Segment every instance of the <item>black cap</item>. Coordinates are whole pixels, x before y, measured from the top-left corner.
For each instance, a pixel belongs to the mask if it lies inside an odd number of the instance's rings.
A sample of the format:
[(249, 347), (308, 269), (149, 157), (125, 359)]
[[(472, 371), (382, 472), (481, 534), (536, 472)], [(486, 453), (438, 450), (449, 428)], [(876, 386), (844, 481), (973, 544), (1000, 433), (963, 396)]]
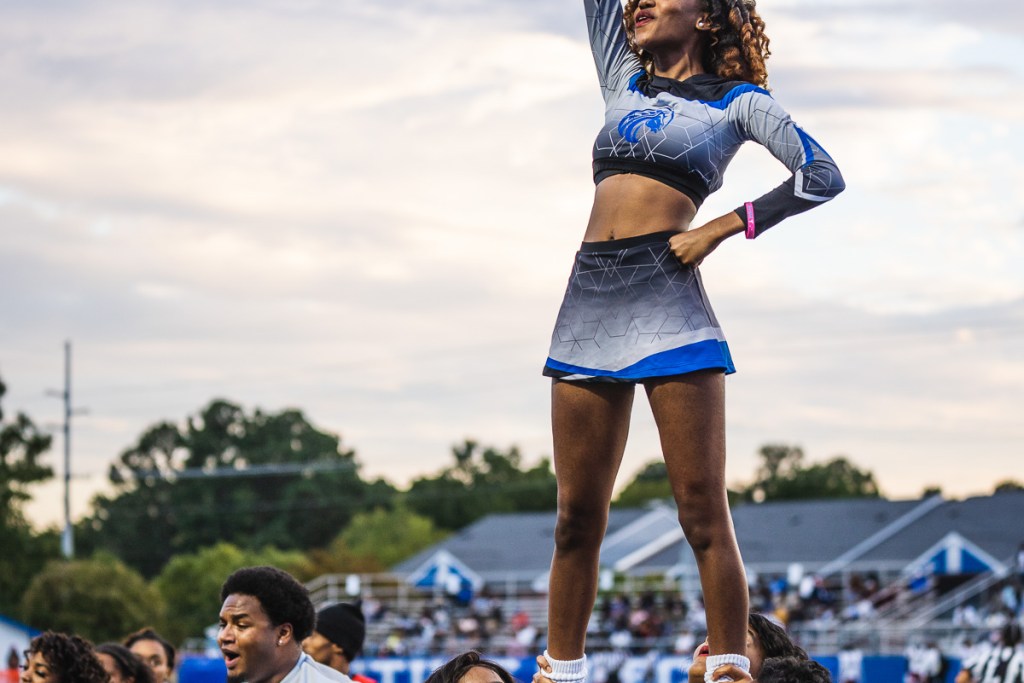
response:
[(362, 649), (365, 638), (365, 619), (359, 604), (339, 603), (325, 608), (318, 612), (315, 630), (343, 650), (347, 659), (351, 661), (357, 657)]

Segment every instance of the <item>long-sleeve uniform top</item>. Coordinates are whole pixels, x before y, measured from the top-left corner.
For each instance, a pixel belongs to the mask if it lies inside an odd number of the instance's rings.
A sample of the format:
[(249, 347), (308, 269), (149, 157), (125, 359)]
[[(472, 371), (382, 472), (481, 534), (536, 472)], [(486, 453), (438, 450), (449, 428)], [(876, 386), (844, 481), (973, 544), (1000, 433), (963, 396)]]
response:
[(698, 208), (707, 196), (721, 187), (723, 173), (742, 143), (750, 139), (764, 146), (791, 171), (792, 175), (770, 192), (735, 209), (748, 228), (748, 236), (755, 236), (789, 216), (794, 215), (837, 196), (846, 186), (834, 161), (814, 139), (797, 126), (767, 90), (743, 81), (731, 81), (711, 74), (699, 74), (682, 81), (648, 75), (636, 55), (627, 47), (620, 0), (584, 0), (590, 39), (605, 104), (605, 122), (592, 148), (595, 183), (617, 173), (633, 173), (656, 179), (688, 195)]

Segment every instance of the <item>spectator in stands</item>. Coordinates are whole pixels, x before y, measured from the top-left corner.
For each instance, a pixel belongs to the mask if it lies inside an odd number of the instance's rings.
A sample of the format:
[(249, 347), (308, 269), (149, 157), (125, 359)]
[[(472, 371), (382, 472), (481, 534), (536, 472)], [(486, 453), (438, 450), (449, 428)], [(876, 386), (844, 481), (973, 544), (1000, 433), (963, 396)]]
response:
[(696, 645), (696, 638), (692, 631), (688, 629), (684, 629), (677, 636), (673, 645), (673, 650), (675, 654), (683, 655), (692, 652)]
[(527, 652), (532, 650), (538, 636), (538, 629), (531, 624), (529, 615), (523, 609), (519, 609), (512, 616), (509, 622), (509, 626), (512, 634), (512, 640), (507, 649), (508, 655), (522, 657)]
[(792, 657), (778, 657), (765, 659), (757, 679), (758, 683), (832, 683), (831, 675), (826, 668), (816, 661), (804, 658)]
[(512, 675), (506, 670), (494, 662), (482, 658), (478, 652), (468, 651), (455, 657), (437, 669), (428, 677), (424, 683), (517, 683)]
[[(746, 655), (750, 660), (750, 676), (758, 681), (763, 662), (769, 658), (789, 657), (804, 660), (808, 658), (806, 652), (791, 640), (785, 630), (767, 617), (756, 613), (750, 613), (748, 617), (748, 625), (746, 647)], [(693, 661), (688, 671), (688, 680), (692, 683), (704, 682), (705, 662), (709, 652), (707, 639), (694, 652)]]
[(948, 664), (940, 649), (935, 641), (929, 641), (926, 645), (925, 651), (927, 667), (926, 674), (925, 683), (939, 683), (945, 679), (948, 668)]
[(166, 683), (171, 680), (175, 665), (175, 648), (164, 638), (151, 628), (145, 628), (132, 634), (125, 639), (124, 645), (147, 665), (153, 673), (154, 683)]
[(954, 608), (952, 620), (955, 626), (972, 628), (979, 626), (982, 622), (982, 618), (975, 606), (971, 604), (959, 605)]
[(111, 683), (154, 683), (154, 675), (150, 668), (137, 656), (126, 647), (117, 643), (104, 643), (96, 646), (95, 651), (97, 656), (108, 675)]
[(21, 677), (21, 683), (107, 683), (108, 676), (89, 642), (77, 636), (47, 631), (32, 639), (29, 649), (25, 653), (26, 659)]
[[(337, 603), (318, 611), (314, 633), (302, 642), (303, 650), (316, 661), (349, 676), (351, 662), (361, 653), (365, 639), (365, 619), (359, 604)], [(377, 683), (374, 679), (356, 673), (350, 677), (358, 683)]]
[(838, 655), (839, 673), (839, 679), (840, 683), (860, 683), (862, 675), (863, 655), (862, 651), (851, 642), (844, 645)]
[(935, 642), (930, 642), (922, 646), (919, 642), (910, 644), (906, 653), (908, 672), (907, 680), (911, 683), (939, 683), (943, 669), (943, 657)]
[(273, 567), (244, 567), (228, 577), (221, 589), (222, 606), (220, 611), (217, 641), (224, 658), (229, 683), (279, 683), (286, 678), (291, 683), (352, 683), (348, 676), (318, 663), (302, 651), (301, 642), (312, 634), (317, 616), (306, 588), (287, 573)]

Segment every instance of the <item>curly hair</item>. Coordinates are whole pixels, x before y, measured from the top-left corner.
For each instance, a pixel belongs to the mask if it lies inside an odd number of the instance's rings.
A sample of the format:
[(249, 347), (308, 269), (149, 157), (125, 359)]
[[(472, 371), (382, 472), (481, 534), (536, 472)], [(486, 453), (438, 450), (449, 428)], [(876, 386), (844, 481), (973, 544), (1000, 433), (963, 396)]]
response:
[(423, 683), (458, 683), (473, 667), (482, 667), (492, 670), (505, 683), (516, 683), (516, 679), (506, 670), (494, 662), (484, 659), (475, 651), (468, 651), (456, 656), (437, 669), (426, 679)]
[(763, 615), (752, 612), (748, 615), (750, 627), (757, 636), (764, 658), (793, 657), (803, 660), (808, 659), (808, 655), (802, 648), (792, 641), (784, 629)]
[[(708, 15), (710, 27), (705, 40), (702, 58), (702, 67), (708, 72), (729, 79), (746, 81), (762, 87), (768, 87), (766, 61), (770, 55), (769, 40), (765, 32), (765, 24), (756, 10), (756, 0), (701, 0), (703, 6), (702, 11)], [(638, 56), (649, 74), (653, 68), (653, 56), (638, 47), (635, 38), (635, 25), (634, 14), (641, 0), (628, 0), (624, 8), (623, 21), (630, 49)]]
[(173, 671), (175, 664), (175, 659), (176, 651), (172, 644), (159, 635), (153, 628), (146, 627), (129, 635), (122, 644), (129, 649), (136, 643), (140, 641), (153, 641), (159, 644), (164, 650), (168, 669)]
[(222, 603), (229, 595), (236, 594), (249, 595), (257, 599), (271, 621), (275, 626), (286, 623), (292, 626), (295, 639), (300, 642), (312, 634), (316, 619), (316, 614), (307, 589), (287, 572), (271, 566), (260, 566), (239, 569), (227, 578), (221, 589), (221, 597)]
[(96, 646), (94, 651), (98, 654), (105, 654), (111, 657), (124, 680), (130, 680), (136, 683), (155, 683), (153, 674), (149, 667), (126, 647), (118, 643), (107, 642)]
[(62, 683), (107, 683), (109, 677), (95, 654), (91, 643), (81, 637), (50, 631), (46, 631), (31, 640), (28, 652), (40, 654), (55, 677)]

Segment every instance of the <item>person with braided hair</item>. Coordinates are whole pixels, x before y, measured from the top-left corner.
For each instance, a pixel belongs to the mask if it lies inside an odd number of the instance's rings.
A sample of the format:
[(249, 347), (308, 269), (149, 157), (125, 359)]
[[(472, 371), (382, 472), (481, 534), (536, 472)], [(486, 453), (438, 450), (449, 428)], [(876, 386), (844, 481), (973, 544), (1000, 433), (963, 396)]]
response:
[[(729, 512), (725, 482), (724, 376), (735, 371), (728, 345), (705, 292), (698, 267), (725, 239), (740, 233), (752, 240), (785, 218), (829, 201), (846, 187), (835, 162), (813, 138), (796, 125), (767, 89), (768, 37), (753, 0), (627, 0), (583, 0), (590, 39), (605, 105), (605, 120), (593, 147), (595, 201), (556, 321), (543, 374), (552, 378), (552, 434), (559, 503), (549, 584), (548, 641), (536, 678), (573, 683), (586, 679), (585, 634), (596, 595), (599, 556), (615, 479), (624, 452), (636, 384), (643, 385), (653, 412), (681, 525), (697, 561), (708, 618), (707, 680), (726, 679), (726, 668), (746, 670), (747, 583)], [(789, 169), (790, 176), (769, 192), (709, 221), (693, 223), (703, 200), (721, 187), (725, 169), (745, 140), (762, 144)]]
[(29, 648), (25, 653), (25, 661), (20, 683), (108, 683), (108, 675), (94, 651), (91, 643), (77, 636), (47, 631), (31, 639)]

